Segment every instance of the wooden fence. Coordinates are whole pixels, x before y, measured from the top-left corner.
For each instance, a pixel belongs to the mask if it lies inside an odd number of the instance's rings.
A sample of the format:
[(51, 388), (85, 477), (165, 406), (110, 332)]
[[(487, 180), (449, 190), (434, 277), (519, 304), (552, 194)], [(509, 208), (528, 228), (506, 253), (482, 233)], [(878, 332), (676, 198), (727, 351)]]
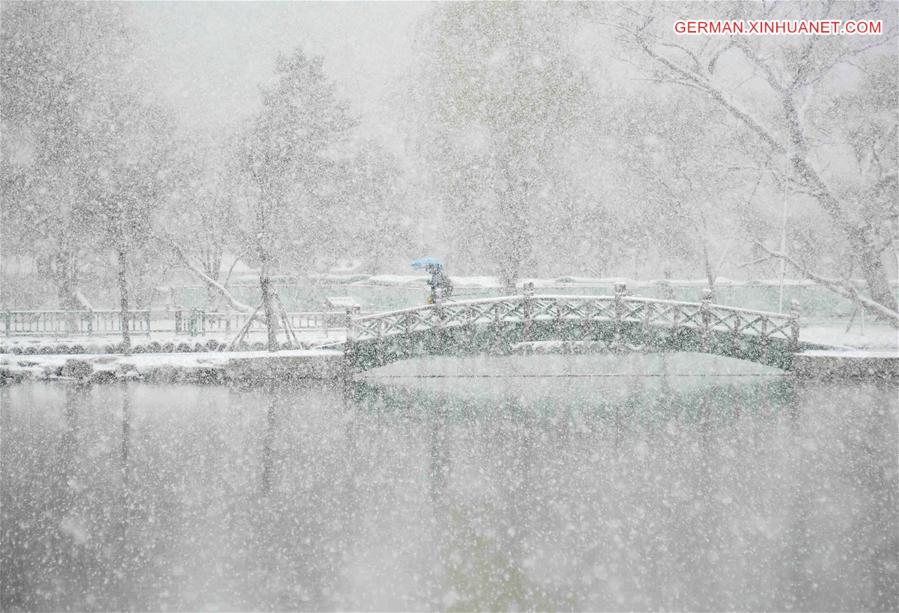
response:
[[(95, 336), (121, 334), (123, 318), (121, 310), (91, 310), (77, 311), (55, 310), (26, 311), (21, 310), (2, 311), (4, 333), (6, 337), (31, 336), (65, 337), (70, 336)], [(244, 326), (251, 314), (240, 312), (208, 312), (198, 309), (169, 309), (165, 310), (132, 310), (127, 313), (128, 329), (131, 334), (149, 336), (155, 333), (166, 333), (191, 336), (235, 333)], [(287, 312), (291, 326), (296, 330), (319, 330), (325, 332), (330, 329), (344, 328), (346, 315), (344, 311), (326, 311), (322, 312)], [(257, 315), (250, 327), (250, 331), (265, 330), (265, 321), (261, 315)]]

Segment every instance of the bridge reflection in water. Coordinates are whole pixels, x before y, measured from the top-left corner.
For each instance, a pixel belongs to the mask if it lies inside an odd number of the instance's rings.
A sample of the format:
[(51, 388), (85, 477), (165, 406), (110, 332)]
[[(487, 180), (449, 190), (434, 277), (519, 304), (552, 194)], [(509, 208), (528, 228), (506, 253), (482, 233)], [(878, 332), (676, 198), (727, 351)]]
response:
[(788, 314), (771, 313), (713, 304), (711, 290), (706, 290), (702, 301), (694, 303), (628, 296), (624, 284), (617, 284), (615, 296), (534, 295), (531, 290), (522, 295), (444, 303), (358, 317), (347, 316), (347, 339), (342, 345), (348, 370), (362, 371), (419, 355), (467, 355), (479, 353), (507, 354), (535, 342), (555, 341), (572, 342), (591, 351), (634, 352), (693, 351), (737, 358), (789, 370), (794, 353), (813, 346), (799, 342), (799, 305), (794, 301)]
[[(665, 356), (634, 356), (638, 368), (664, 376), (635, 376), (622, 371), (613, 377), (559, 376), (517, 376), (506, 357), (491, 359), (467, 372), (495, 372), (490, 379), (435, 375), (432, 363), (423, 378), (399, 369), (374, 371), (354, 387), (355, 423), (417, 424), (430, 458), (426, 476), (434, 513), (435, 555), (442, 563), (442, 590), (435, 590), (429, 608), (486, 609), (607, 609), (611, 608), (746, 609), (816, 608), (882, 598), (842, 592), (850, 575), (888, 592), (892, 566), (897, 560), (895, 535), (880, 537), (863, 528), (849, 547), (852, 570), (831, 568), (826, 560), (833, 522), (847, 511), (857, 493), (867, 522), (897, 526), (882, 504), (897, 488), (879, 477), (896, 474), (895, 460), (886, 460), (875, 479), (858, 490), (841, 482), (833, 445), (818, 438), (839, 419), (823, 399), (842, 390), (813, 391), (804, 383), (760, 369), (742, 374), (719, 372), (722, 377), (701, 379), (673, 371)], [(886, 450), (895, 435), (882, 435), (850, 452), (856, 462), (868, 463), (871, 449)], [(872, 399), (886, 403), (887, 387), (871, 386)], [(600, 355), (558, 359), (595, 361)], [(882, 419), (865, 411), (855, 419)], [(879, 604), (896, 601), (895, 591)], [(856, 422), (850, 430), (870, 429)]]

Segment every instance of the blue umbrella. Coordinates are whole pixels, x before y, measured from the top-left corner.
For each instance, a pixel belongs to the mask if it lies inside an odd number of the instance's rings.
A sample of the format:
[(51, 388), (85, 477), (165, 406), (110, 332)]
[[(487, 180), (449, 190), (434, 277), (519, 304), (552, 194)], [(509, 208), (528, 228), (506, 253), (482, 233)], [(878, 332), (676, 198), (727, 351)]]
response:
[(415, 260), (411, 264), (412, 268), (416, 269), (420, 269), (425, 268), (429, 266), (433, 266), (441, 270), (443, 266), (441, 262), (435, 258), (430, 256), (426, 256)]

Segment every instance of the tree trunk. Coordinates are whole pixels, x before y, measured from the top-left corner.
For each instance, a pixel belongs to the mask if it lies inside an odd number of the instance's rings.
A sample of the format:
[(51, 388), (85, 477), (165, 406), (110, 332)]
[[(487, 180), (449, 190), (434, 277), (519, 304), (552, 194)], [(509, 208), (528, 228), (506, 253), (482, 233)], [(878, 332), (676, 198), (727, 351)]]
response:
[(824, 183), (807, 161), (797, 156), (793, 160), (794, 169), (809, 187), (814, 190), (816, 198), (833, 220), (836, 226), (847, 238), (854, 254), (858, 259), (871, 299), (893, 311), (897, 311), (897, 301), (888, 279), (887, 273), (880, 254), (873, 247), (876, 241), (867, 228), (854, 224)]
[(62, 251), (55, 254), (56, 264), (55, 271), (57, 279), (58, 298), (60, 306), (63, 310), (77, 310), (80, 306), (77, 294), (77, 267), (74, 260), (74, 255), (67, 251)]
[(122, 342), (122, 349), (124, 354), (130, 354), (131, 346), (128, 315), (129, 315), (129, 302), (127, 282), (127, 255), (124, 247), (119, 247), (117, 251), (118, 267), (118, 282), (120, 294), (121, 318)]
[[(203, 259), (203, 272), (212, 280), (218, 283), (220, 274), (221, 262), (221, 250), (215, 250), (210, 253), (206, 253)], [(206, 291), (206, 307), (207, 311), (215, 311), (219, 296), (218, 290), (212, 284), (207, 284)]]
[(874, 240), (869, 233), (860, 229), (853, 233), (853, 246), (869, 292), (870, 298), (893, 311), (899, 310), (895, 293), (889, 282), (887, 272), (880, 254), (872, 247)]
[(73, 254), (66, 251), (55, 254), (56, 266), (50, 268), (57, 281), (57, 292), (59, 307), (66, 312), (66, 325), (70, 333), (77, 333), (79, 317), (74, 312), (83, 309), (78, 297), (77, 282), (77, 266)]
[(714, 303), (715, 297), (715, 281), (716, 277), (713, 270), (708, 251), (707, 241), (703, 238), (702, 246), (704, 265), (705, 272), (709, 289), (712, 291), (711, 299)]
[(267, 331), (267, 347), (269, 351), (273, 352), (278, 350), (277, 334), (277, 322), (273, 304), (273, 291), (269, 274), (268, 257), (265, 253), (264, 248), (260, 248), (261, 256), (260, 284), (264, 314)]
[(506, 295), (515, 295), (517, 292), (517, 283), (519, 274), (519, 266), (518, 262), (508, 261), (500, 262), (500, 278), (503, 288), (503, 293)]
[(203, 269), (190, 261), (182, 249), (172, 239), (167, 239), (166, 242), (180, 259), (187, 269), (210, 288), (216, 292), (227, 301), (231, 307), (240, 311), (247, 312), (253, 311), (253, 307), (240, 302), (220, 283), (215, 279), (209, 277)]

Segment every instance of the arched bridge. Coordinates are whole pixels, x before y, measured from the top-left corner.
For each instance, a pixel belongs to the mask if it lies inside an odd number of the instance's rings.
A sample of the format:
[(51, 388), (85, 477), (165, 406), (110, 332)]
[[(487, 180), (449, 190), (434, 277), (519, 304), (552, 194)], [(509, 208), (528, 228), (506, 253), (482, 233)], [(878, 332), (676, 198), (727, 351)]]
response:
[(799, 305), (794, 301), (788, 314), (773, 313), (713, 304), (710, 290), (705, 290), (702, 302), (685, 302), (630, 296), (623, 284), (617, 284), (613, 296), (538, 295), (527, 291), (522, 295), (449, 302), (357, 317), (347, 316), (347, 339), (343, 346), (347, 368), (358, 371), (421, 355), (462, 355), (480, 353), (501, 354), (524, 351), (539, 341), (563, 341), (575, 351), (686, 351), (707, 353), (743, 359), (787, 370), (791, 367), (793, 354), (805, 348), (799, 341)]

